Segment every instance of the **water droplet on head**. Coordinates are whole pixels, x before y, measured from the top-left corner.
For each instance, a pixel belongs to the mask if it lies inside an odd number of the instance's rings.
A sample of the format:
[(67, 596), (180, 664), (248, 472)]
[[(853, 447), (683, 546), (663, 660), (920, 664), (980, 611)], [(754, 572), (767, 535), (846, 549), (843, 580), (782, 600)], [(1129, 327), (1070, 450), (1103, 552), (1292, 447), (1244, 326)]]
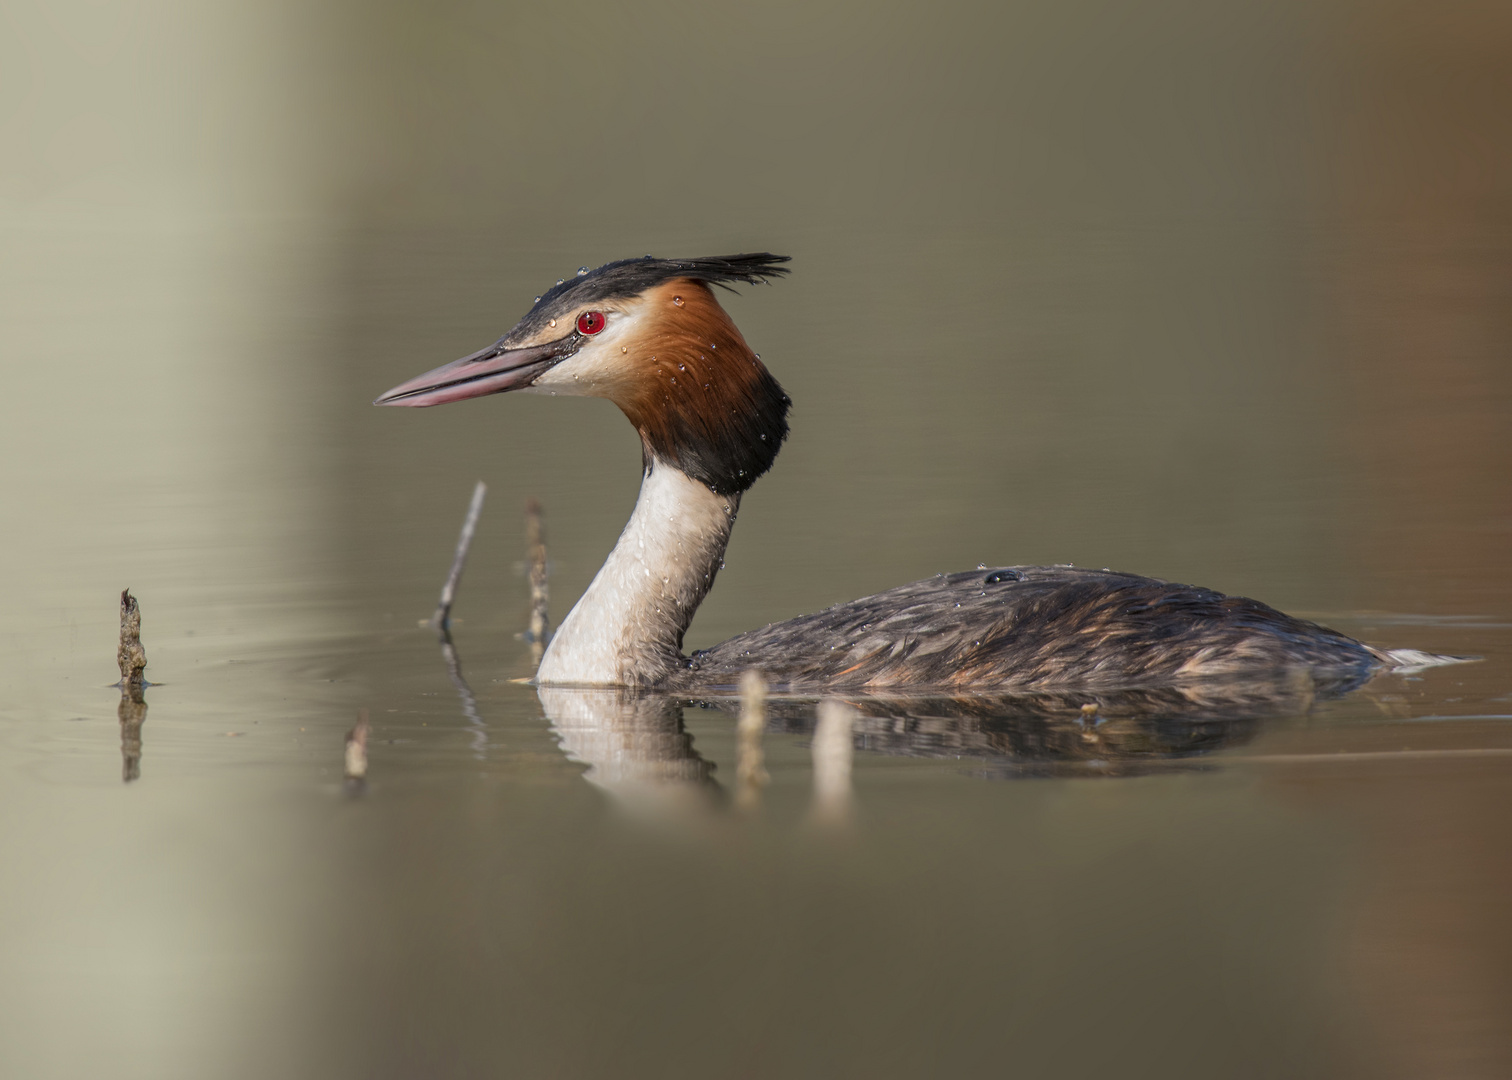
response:
[(627, 353), (627, 347), (623, 346), (622, 347), (622, 353)]
[(681, 364), (679, 364), (679, 370), (683, 371), (687, 371), (685, 365)]
[(710, 346), (709, 346), (711, 350), (716, 350), (718, 345), (714, 343), (710, 343)]
[(565, 284), (564, 283), (564, 279), (557, 279), (556, 283), (554, 284), (559, 285)]
[(541, 295), (540, 297), (539, 295), (534, 298), (534, 303), (539, 303), (541, 299)]
[(587, 275), (589, 271), (587, 267), (584, 266), (577, 269), (577, 276), (581, 277)]
[(549, 320), (549, 326), (553, 328), (557, 326), (557, 319), (553, 318)]
[(672, 301), (674, 305), (680, 307), (684, 305), (684, 302), (682, 296), (674, 296)]

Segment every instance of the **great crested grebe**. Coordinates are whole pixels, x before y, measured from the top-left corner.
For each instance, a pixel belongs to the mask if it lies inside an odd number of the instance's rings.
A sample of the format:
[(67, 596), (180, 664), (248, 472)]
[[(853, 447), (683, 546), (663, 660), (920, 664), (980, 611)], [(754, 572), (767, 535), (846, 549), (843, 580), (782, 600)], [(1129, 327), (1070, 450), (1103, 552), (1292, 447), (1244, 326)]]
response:
[(1298, 669), (1357, 672), (1449, 661), (1413, 650), (1383, 650), (1245, 598), (1129, 574), (1067, 567), (1003, 567), (941, 575), (747, 633), (685, 657), (682, 638), (720, 567), (743, 492), (770, 468), (786, 435), (790, 400), (719, 304), (710, 286), (763, 282), (788, 273), (786, 257), (764, 253), (676, 260), (646, 258), (617, 261), (559, 282), (496, 344), (392, 388), (374, 404), (422, 407), (509, 391), (604, 397), (618, 405), (641, 436), (644, 479), (633, 514), (608, 559), (550, 641), (535, 676), (540, 685), (632, 686), (688, 691), (732, 685), (747, 668), (758, 668), (777, 688), (918, 691), (1140, 686), (1214, 676), (1270, 676)]

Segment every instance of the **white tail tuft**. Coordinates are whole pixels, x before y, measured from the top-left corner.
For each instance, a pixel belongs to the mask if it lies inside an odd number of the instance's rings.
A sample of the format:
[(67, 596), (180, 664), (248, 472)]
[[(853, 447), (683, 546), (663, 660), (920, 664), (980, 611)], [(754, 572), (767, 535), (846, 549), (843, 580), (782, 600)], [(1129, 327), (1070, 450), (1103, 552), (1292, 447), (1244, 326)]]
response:
[(1431, 667), (1478, 661), (1481, 657), (1434, 654), (1414, 649), (1394, 649), (1390, 650), (1374, 650), (1380, 659), (1399, 673), (1409, 673)]

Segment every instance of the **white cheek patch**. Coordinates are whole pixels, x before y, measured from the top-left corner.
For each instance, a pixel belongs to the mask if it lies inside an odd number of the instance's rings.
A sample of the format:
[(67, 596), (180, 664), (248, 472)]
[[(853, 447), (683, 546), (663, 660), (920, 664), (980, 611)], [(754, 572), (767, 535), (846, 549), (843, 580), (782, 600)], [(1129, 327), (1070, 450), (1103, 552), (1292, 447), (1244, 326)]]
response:
[(576, 396), (613, 397), (615, 393), (626, 386), (633, 375), (632, 367), (635, 355), (632, 343), (640, 332), (641, 312), (608, 312), (608, 324), (602, 332), (588, 339), (574, 355), (541, 375), (525, 392)]

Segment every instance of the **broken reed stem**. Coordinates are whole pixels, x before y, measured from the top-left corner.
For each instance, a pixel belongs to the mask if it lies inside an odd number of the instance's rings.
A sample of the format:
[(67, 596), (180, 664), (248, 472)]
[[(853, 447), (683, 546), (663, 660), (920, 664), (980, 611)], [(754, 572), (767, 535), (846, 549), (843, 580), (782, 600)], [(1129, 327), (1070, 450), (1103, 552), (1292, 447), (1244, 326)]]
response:
[(141, 730), (147, 714), (144, 692), (147, 684), (144, 675), (147, 658), (140, 638), (141, 616), (138, 602), (127, 589), (122, 591), (120, 606), (120, 633), (117, 658), (121, 676), (121, 697), (117, 712), (121, 732), (122, 780), (127, 784), (139, 779), (142, 750)]
[(147, 661), (145, 651), (140, 640), (141, 616), (138, 601), (127, 589), (122, 591), (120, 605), (120, 633), (118, 651), (118, 663), (121, 674), (121, 686), (124, 695), (132, 685), (140, 690), (144, 683), (144, 671)]
[(526, 512), (527, 569), (530, 591), (530, 611), (527, 638), (531, 645), (532, 664), (538, 666), (543, 655), (548, 635), (549, 570), (543, 530), (541, 504), (533, 498), (527, 501)]
[(440, 596), (439, 602), (431, 621), (433, 627), (443, 636), (449, 631), (450, 614), (456, 592), (481, 511), (486, 491), (486, 484), (480, 479), (475, 487), (469, 507), (458, 541), (453, 562)]
[(759, 801), (761, 788), (769, 782), (770, 777), (764, 766), (764, 755), (762, 739), (765, 727), (766, 683), (761, 673), (751, 668), (743, 674), (740, 683), (740, 711), (737, 729), (738, 742), (736, 802), (743, 809), (753, 808)]

